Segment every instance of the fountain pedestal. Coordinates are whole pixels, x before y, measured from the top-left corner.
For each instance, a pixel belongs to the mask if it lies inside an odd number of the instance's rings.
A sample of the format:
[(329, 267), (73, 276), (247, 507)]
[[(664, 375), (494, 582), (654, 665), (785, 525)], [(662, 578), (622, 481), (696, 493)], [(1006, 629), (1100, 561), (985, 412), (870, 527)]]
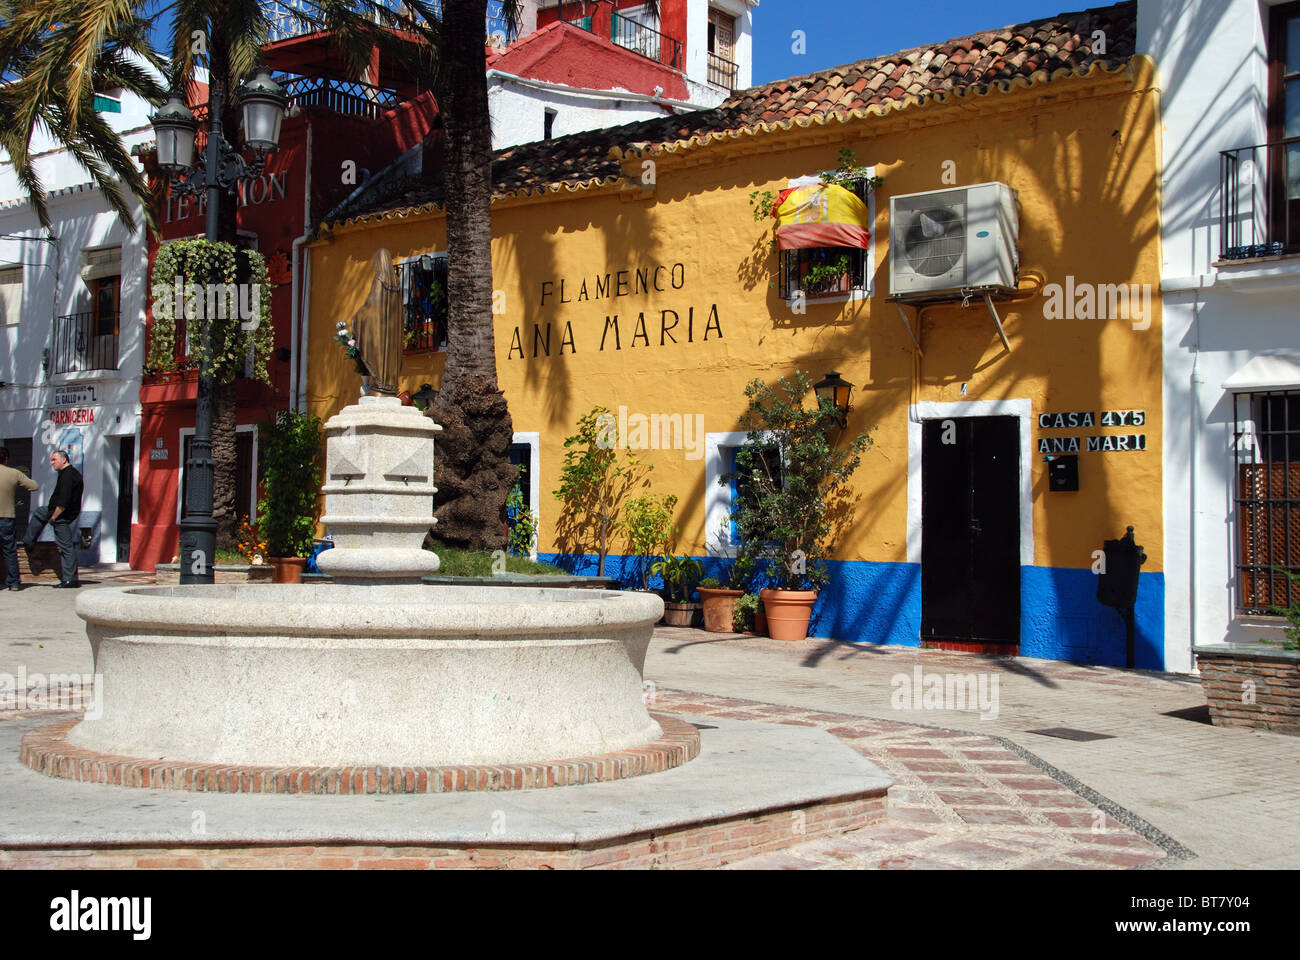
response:
[(397, 398), (370, 396), (342, 410), (324, 425), (327, 447), (324, 515), (320, 518), (334, 540), (334, 548), (318, 555), (317, 566), (337, 583), (371, 583), (416, 580), (439, 569), (437, 555), (420, 547), (426, 532), (435, 522), (432, 513), (434, 453), (434, 434), (442, 429), (413, 407), (403, 406)]

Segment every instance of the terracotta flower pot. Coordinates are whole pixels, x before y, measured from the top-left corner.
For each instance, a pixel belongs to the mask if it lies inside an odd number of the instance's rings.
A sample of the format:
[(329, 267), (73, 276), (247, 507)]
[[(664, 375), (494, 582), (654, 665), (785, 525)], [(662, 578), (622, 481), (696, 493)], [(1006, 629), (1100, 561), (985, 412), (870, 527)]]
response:
[(769, 634), (773, 639), (796, 641), (806, 639), (812, 609), (818, 595), (816, 591), (800, 591), (763, 589), (760, 594), (767, 617)]
[(289, 558), (273, 557), (269, 559), (273, 567), (272, 583), (301, 583), (303, 573), (307, 563), (306, 558), (293, 557)]
[(767, 618), (761, 603), (754, 612), (753, 625), (753, 633), (757, 636), (768, 636)]
[(700, 610), (700, 604), (693, 603), (665, 602), (663, 623), (668, 626), (693, 627)]
[(737, 598), (743, 595), (743, 591), (724, 588), (709, 588), (699, 587), (698, 591), (703, 611), (704, 627), (707, 632), (730, 633), (734, 632), (735, 605)]

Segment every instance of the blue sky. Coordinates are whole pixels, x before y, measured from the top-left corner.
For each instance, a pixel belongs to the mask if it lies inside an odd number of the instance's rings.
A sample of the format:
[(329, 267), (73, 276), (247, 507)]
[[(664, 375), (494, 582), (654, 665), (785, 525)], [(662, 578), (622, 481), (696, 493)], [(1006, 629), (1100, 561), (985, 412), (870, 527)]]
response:
[[(753, 12), (754, 30), (753, 83), (758, 84), (962, 36), (986, 30), (1104, 4), (1105, 0), (1069, 3), (1065, 0), (993, 0), (984, 3), (967, 0), (906, 0), (890, 3), (873, 0), (762, 0)], [(794, 54), (792, 34), (798, 29), (806, 33), (806, 53)]]

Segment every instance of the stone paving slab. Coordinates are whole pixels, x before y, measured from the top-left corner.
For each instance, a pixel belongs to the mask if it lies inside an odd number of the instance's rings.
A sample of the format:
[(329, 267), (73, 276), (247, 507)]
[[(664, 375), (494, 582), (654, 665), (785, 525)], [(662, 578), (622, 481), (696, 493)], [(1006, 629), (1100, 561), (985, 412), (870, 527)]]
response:
[(366, 843), (399, 844), (589, 844), (634, 832), (655, 830), (881, 792), (890, 779), (877, 767), (824, 731), (776, 723), (744, 723), (722, 718), (711, 719), (701, 732), (701, 756), (673, 770), (624, 780), (540, 790), (405, 795), (327, 796), (198, 793), (82, 783), (44, 776), (18, 763), (18, 746), (23, 732), (68, 714), (32, 711), (0, 714), (0, 847), (184, 844)]

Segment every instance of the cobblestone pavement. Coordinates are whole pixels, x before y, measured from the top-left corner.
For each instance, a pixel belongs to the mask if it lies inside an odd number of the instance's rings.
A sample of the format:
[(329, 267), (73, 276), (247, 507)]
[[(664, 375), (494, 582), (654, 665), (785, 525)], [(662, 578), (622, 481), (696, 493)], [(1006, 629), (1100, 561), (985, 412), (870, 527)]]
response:
[(960, 869), (983, 868), (1060, 869), (1153, 867), (1190, 854), (1169, 838), (1083, 787), (1080, 792), (1010, 746), (988, 737), (728, 698), (655, 690), (654, 708), (705, 723), (710, 716), (821, 727), (839, 738), (892, 775), (888, 820), (830, 839), (816, 840), (785, 851), (736, 861), (728, 868), (741, 869)]
[[(1196, 854), (1195, 859), (1162, 859), (1161, 864), (1199, 868), (1300, 868), (1300, 737), (1247, 729), (1211, 727), (1198, 677), (1090, 666), (1025, 658), (998, 658), (904, 647), (865, 647), (824, 640), (784, 643), (765, 638), (714, 634), (679, 628), (658, 628), (646, 661), (646, 677), (660, 687), (861, 718), (920, 724), (1000, 739), (1038, 758), (1150, 824)], [(983, 675), (990, 686), (997, 679), (997, 716), (981, 716), (979, 709), (918, 708), (915, 702), (895, 703), (893, 696), (899, 677), (915, 678), (917, 669), (924, 675)], [(1069, 740), (1034, 732), (1057, 728), (1084, 731), (1105, 739)], [(925, 788), (901, 778), (891, 801)], [(930, 784), (948, 788), (956, 810), (960, 783)], [(1024, 805), (995, 802), (990, 796), (985, 806), (1024, 810)], [(971, 772), (970, 792), (979, 793), (984, 781)], [(930, 771), (937, 775), (966, 776), (963, 771)], [(922, 849), (937, 841), (916, 840)], [(941, 823), (952, 823), (940, 810)]]

